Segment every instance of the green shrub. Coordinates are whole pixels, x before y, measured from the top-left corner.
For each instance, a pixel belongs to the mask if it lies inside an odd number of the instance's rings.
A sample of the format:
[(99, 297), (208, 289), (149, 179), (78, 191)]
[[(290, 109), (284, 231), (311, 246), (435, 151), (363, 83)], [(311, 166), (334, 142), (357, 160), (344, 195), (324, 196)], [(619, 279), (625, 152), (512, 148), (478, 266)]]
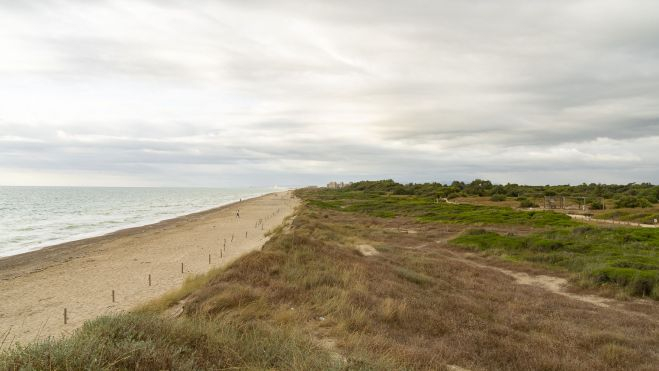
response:
[(615, 208), (640, 208), (651, 207), (652, 205), (648, 200), (642, 197), (630, 196), (623, 196), (615, 201)]
[(606, 267), (594, 271), (590, 274), (594, 281), (601, 284), (606, 283), (612, 283), (626, 288), (630, 294), (637, 296), (653, 296), (657, 292), (656, 287), (659, 286), (659, 270), (641, 270), (630, 268)]
[(519, 207), (522, 208), (533, 208), (538, 207), (538, 205), (531, 201), (527, 199), (525, 199), (521, 201)]
[(398, 186), (393, 190), (392, 194), (397, 195), (413, 195), (414, 193), (413, 191), (409, 189), (402, 186)]
[(506, 201), (507, 198), (506, 195), (500, 194), (495, 194), (490, 197), (491, 202), (492, 201), (498, 202), (505, 201)]

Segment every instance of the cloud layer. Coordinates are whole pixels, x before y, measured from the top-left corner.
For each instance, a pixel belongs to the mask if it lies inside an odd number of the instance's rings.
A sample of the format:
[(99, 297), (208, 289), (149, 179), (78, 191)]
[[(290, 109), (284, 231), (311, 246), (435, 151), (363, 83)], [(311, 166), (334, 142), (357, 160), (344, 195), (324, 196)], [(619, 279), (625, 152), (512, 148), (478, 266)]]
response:
[(14, 2), (0, 0), (0, 49), (0, 184), (163, 185), (213, 186), (323, 183), (332, 179), (349, 180), (390, 177), (403, 181), (445, 181), (486, 177), (498, 182), (553, 183), (659, 181), (659, 4), (655, 1), (467, 1), (196, 1), (65, 1), (53, 0)]

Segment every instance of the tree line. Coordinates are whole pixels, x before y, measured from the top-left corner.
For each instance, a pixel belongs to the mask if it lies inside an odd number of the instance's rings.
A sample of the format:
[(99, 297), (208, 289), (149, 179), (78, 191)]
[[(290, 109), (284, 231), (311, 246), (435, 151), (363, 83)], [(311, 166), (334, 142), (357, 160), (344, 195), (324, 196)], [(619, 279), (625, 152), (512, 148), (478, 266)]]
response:
[(527, 205), (533, 203), (527, 199), (547, 196), (566, 197), (583, 197), (590, 206), (595, 209), (603, 207), (602, 200), (613, 200), (616, 207), (649, 207), (659, 202), (659, 186), (648, 183), (630, 183), (625, 185), (592, 183), (584, 183), (577, 185), (546, 185), (536, 186), (511, 183), (503, 184), (496, 184), (488, 180), (476, 179), (470, 182), (454, 181), (449, 184), (445, 184), (437, 182), (427, 183), (410, 183), (404, 184), (398, 183), (391, 179), (372, 181), (361, 181), (350, 184), (343, 189), (347, 191), (351, 190), (384, 193), (396, 195), (411, 195), (452, 199), (458, 197), (481, 196), (488, 196), (494, 201), (502, 201), (510, 197), (515, 198), (522, 202), (527, 201)]

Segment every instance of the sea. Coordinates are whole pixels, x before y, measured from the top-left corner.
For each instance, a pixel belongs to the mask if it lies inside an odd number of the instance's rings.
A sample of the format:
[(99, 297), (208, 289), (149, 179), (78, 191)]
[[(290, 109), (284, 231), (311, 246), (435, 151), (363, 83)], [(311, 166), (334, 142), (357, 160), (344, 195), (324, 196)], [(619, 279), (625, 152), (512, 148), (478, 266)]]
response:
[(213, 208), (240, 200), (282, 190), (276, 187), (264, 188), (141, 188), (119, 187), (24, 187), (0, 186), (0, 257), (10, 256), (40, 249), (46, 246), (102, 235), (122, 229), (155, 223), (167, 219)]

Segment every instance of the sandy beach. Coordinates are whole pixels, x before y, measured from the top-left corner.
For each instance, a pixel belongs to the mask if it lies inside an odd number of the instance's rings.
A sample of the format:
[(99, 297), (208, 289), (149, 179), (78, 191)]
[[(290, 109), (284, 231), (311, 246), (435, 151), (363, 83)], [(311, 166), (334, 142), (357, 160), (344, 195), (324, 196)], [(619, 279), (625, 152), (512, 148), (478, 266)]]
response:
[[(145, 226), (122, 230), (103, 236), (71, 242), (20, 255), (0, 259), (0, 345), (5, 347), (16, 342), (24, 343), (46, 337), (68, 334), (88, 320), (99, 315), (127, 310), (179, 286), (188, 276), (203, 273), (210, 269), (227, 264), (239, 256), (261, 247), (266, 240), (265, 233), (280, 224), (284, 218), (292, 213), (298, 202), (290, 191), (270, 194), (217, 208)], [(64, 311), (66, 307), (68, 320), (64, 325)], [(240, 209), (240, 219), (235, 215)]]

